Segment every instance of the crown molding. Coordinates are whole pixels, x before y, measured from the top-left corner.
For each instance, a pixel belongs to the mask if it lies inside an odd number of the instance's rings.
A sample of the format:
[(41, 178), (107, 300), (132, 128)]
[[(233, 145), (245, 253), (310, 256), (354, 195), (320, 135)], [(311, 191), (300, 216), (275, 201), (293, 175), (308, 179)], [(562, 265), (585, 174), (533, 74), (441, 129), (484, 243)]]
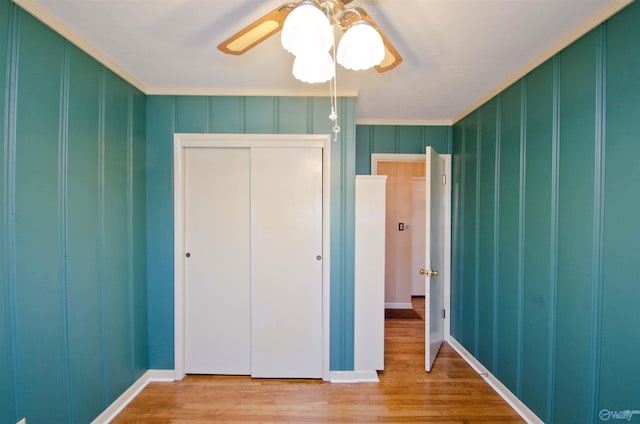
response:
[[(331, 93), (327, 90), (289, 89), (235, 89), (213, 88), (208, 88), (162, 87), (149, 87), (145, 93), (149, 95), (175, 95), (198, 96), (260, 96), (283, 97), (330, 97)], [(337, 90), (337, 97), (358, 97), (358, 91), (356, 90)]]
[(599, 25), (633, 2), (635, 0), (616, 0), (601, 9), (572, 31), (552, 45), (551, 47), (535, 58), (502, 83), (490, 91), (453, 118), (452, 123), (455, 124), (472, 112), (516, 82), (542, 64)]
[(405, 120), (383, 119), (356, 119), (356, 125), (369, 125), (392, 126), (452, 126), (454, 121), (445, 119), (435, 120)]

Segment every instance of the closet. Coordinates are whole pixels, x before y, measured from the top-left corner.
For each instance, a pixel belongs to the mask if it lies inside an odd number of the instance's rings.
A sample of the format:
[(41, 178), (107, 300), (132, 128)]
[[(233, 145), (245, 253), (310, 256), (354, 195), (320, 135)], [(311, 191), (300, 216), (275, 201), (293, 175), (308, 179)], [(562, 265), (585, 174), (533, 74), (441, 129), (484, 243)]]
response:
[(232, 374), (284, 378), (321, 378), (323, 369), (323, 301), (323, 149), (318, 147), (187, 147), (182, 154), (183, 195), (184, 274), (184, 371), (188, 374)]

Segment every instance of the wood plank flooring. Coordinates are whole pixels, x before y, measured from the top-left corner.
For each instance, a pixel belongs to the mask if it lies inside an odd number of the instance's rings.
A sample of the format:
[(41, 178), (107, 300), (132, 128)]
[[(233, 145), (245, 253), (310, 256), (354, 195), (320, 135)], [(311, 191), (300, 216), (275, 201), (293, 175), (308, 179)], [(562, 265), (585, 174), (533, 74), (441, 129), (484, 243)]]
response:
[[(313, 380), (272, 380), (222, 376), (187, 376), (183, 381), (167, 383), (150, 383), (120, 414), (112, 423), (266, 423), (440, 423), (459, 424), (520, 423), (524, 422), (466, 363), (452, 348), (444, 344), (430, 374), (424, 371), (424, 321), (393, 319), (385, 322), (385, 371), (380, 373), (380, 383), (334, 384)], [(414, 298), (414, 307), (424, 317), (424, 298)]]

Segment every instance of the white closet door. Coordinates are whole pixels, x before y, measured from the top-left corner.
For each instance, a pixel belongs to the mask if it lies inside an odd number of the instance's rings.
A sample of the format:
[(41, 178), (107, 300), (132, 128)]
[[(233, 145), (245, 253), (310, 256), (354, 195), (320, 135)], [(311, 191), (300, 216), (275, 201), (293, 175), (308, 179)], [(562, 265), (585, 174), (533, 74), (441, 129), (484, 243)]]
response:
[(252, 316), (251, 375), (255, 377), (304, 378), (321, 378), (322, 374), (322, 228), (322, 148), (253, 148), (251, 154), (251, 235), (252, 255), (251, 266), (252, 282), (251, 286)]
[(185, 152), (185, 246), (189, 256), (185, 261), (185, 372), (199, 374), (250, 374), (250, 227), (250, 149), (188, 148)]

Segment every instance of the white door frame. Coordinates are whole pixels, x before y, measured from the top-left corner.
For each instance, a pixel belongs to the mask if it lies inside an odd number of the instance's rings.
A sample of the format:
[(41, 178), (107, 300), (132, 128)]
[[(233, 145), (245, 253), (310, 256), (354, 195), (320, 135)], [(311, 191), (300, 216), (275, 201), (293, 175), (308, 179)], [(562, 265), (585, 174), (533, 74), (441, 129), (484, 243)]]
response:
[(185, 301), (184, 288), (185, 266), (184, 195), (184, 173), (185, 149), (193, 147), (203, 148), (298, 147), (318, 147), (323, 149), (323, 171), (322, 246), (323, 263), (322, 272), (322, 336), (323, 380), (329, 380), (330, 274), (330, 179), (331, 135), (247, 134), (185, 134), (175, 133), (174, 138), (174, 171), (173, 175), (174, 193), (174, 352), (174, 364), (175, 380), (181, 380), (185, 375)]
[[(444, 340), (449, 342), (450, 332), (450, 306), (451, 250), (451, 154), (439, 154), (445, 161), (446, 182), (444, 211), (446, 219), (446, 224), (444, 230), (445, 251), (444, 258), (445, 268), (443, 273), (444, 287), (444, 305), (446, 312), (444, 326)], [(371, 155), (371, 175), (377, 175), (378, 162), (422, 162), (426, 161), (426, 154), (404, 154), (382, 153), (375, 153)]]

